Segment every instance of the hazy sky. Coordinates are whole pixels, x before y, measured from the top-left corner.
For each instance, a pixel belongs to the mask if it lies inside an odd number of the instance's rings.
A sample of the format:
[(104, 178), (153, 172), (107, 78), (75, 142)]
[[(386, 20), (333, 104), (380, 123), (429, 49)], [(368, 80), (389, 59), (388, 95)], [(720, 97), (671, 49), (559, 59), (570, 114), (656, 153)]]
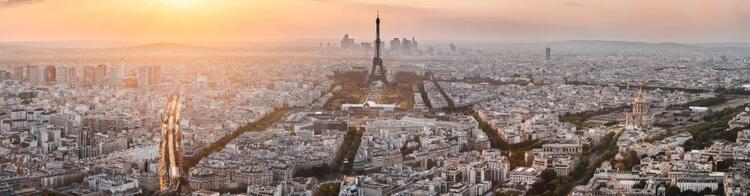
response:
[(347, 32), (357, 41), (371, 41), (374, 36), (374, 19), (376, 11), (381, 11), (383, 39), (416, 36), (418, 40), (487, 40), (510, 41), (558, 41), (574, 39), (620, 40), (659, 42), (750, 42), (750, 7), (747, 0), (0, 0), (0, 41), (75, 41), (90, 40), (113, 41), (196, 42), (271, 41), (298, 39), (337, 39)]

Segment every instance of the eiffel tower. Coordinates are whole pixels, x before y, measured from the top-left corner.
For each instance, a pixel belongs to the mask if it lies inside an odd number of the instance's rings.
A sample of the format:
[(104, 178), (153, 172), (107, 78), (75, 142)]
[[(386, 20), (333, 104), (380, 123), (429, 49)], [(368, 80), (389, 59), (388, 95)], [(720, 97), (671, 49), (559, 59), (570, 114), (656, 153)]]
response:
[[(386, 76), (386, 71), (383, 65), (383, 61), (381, 57), (381, 48), (380, 29), (380, 25), (379, 12), (376, 19), (376, 28), (375, 51), (375, 55), (373, 59), (373, 63), (372, 68), (367, 78), (367, 84), (371, 84), (371, 83), (376, 81), (380, 81), (384, 84), (388, 83)], [(379, 72), (377, 71), (379, 67)]]

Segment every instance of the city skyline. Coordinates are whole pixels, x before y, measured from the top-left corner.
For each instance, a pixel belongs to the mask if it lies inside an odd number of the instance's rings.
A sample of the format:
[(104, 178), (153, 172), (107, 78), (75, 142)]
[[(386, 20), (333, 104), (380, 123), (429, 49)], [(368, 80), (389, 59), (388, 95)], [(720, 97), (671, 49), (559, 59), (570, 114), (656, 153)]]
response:
[(246, 195), (345, 196), (489, 196), (708, 195), (729, 196), (750, 195), (750, 36), (750, 9), (738, 0), (627, 0), (617, 1), (587, 0), (381, 0), (0, 0), (0, 73), (0, 195), (191, 195), (195, 196)]
[(378, 11), (392, 20), (382, 26), (387, 33), (382, 37), (394, 37), (415, 36), (423, 40), (449, 41), (453, 40), (529, 42), (575, 40), (579, 39), (695, 43), (718, 42), (750, 42), (745, 35), (750, 33), (750, 10), (739, 0), (717, 1), (692, 0), (688, 1), (622, 1), (606, 2), (586, 0), (554, 0), (542, 2), (534, 2), (513, 0), (464, 2), (458, 3), (446, 1), (412, 1), (318, 0), (295, 0), (282, 2), (258, 0), (236, 1), (174, 0), (145, 1), (109, 1), (105, 2), (86, 0), (63, 1), (45, 0), (0, 0), (0, 17), (12, 19), (0, 22), (0, 28), (12, 30), (0, 32), (0, 42), (39, 41), (116, 41), (139, 42), (248, 42), (285, 41), (305, 39), (334, 39), (346, 33), (360, 41), (370, 41), (374, 34), (367, 30), (367, 23)]

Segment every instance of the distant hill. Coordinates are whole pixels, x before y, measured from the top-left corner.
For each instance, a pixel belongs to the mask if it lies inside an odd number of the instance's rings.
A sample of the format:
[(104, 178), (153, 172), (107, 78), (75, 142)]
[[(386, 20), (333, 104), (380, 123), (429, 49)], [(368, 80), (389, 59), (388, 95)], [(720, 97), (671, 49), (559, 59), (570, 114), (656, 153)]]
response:
[(596, 45), (619, 46), (651, 46), (674, 47), (696, 47), (695, 45), (681, 44), (682, 43), (664, 42), (655, 43), (643, 42), (621, 41), (594, 40), (571, 40), (567, 43), (576, 44)]
[(156, 43), (140, 45), (122, 47), (118, 47), (106, 49), (111, 52), (186, 52), (190, 53), (197, 52), (230, 52), (245, 51), (248, 49), (241, 48), (237, 48), (218, 46), (201, 46), (185, 44), (166, 42)]
[(707, 47), (726, 48), (750, 48), (750, 43), (701, 43), (696, 45)]
[(606, 47), (644, 48), (669, 49), (686, 49), (706, 51), (705, 50), (711, 51), (724, 52), (728, 50), (735, 50), (741, 52), (745, 52), (750, 51), (750, 43), (694, 43), (688, 44), (668, 42), (659, 42), (655, 43), (645, 42), (616, 41), (594, 40), (571, 40), (565, 43), (579, 46)]
[(115, 48), (112, 49), (127, 50), (150, 51), (157, 51), (178, 50), (210, 50), (221, 49), (219, 48), (214, 48), (210, 47), (198, 46), (184, 44), (164, 42), (162, 43), (156, 43), (141, 45), (127, 47)]

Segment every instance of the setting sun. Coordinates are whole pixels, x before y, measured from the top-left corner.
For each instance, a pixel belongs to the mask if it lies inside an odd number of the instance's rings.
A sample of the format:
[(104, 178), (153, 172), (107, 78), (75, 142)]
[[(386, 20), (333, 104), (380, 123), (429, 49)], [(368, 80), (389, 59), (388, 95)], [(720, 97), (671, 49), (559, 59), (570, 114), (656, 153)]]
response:
[(749, 11), (742, 0), (729, 0), (706, 4), (699, 1), (620, 1), (604, 2), (592, 0), (551, 0), (545, 4), (516, 0), (501, 0), (493, 1), (471, 0), (466, 3), (444, 0), (425, 1), (367, 0), (286, 0), (282, 1), (260, 0), (123, 0), (103, 1), (97, 0), (39, 1), (21, 0), (7, 1), (0, 0), (0, 18), (11, 19), (0, 22), (0, 29), (13, 29), (13, 31), (0, 31), (0, 41), (82, 40), (195, 41), (250, 41), (333, 38), (345, 32), (355, 37), (371, 37), (365, 26), (376, 11), (393, 19), (383, 26), (396, 36), (418, 34), (427, 39), (447, 39), (470, 40), (481, 38), (496, 40), (559, 40), (589, 38), (604, 39), (663, 41), (748, 41), (747, 34), (750, 30), (747, 25)]
[(750, 27), (750, 0), (0, 0), (0, 195), (185, 195), (202, 196), (239, 195), (354, 196), (458, 195), (537, 196), (654, 195), (750, 195)]
[(165, 7), (176, 9), (195, 9), (199, 7), (198, 3), (199, 4), (207, 1), (195, 0), (160, 0)]

